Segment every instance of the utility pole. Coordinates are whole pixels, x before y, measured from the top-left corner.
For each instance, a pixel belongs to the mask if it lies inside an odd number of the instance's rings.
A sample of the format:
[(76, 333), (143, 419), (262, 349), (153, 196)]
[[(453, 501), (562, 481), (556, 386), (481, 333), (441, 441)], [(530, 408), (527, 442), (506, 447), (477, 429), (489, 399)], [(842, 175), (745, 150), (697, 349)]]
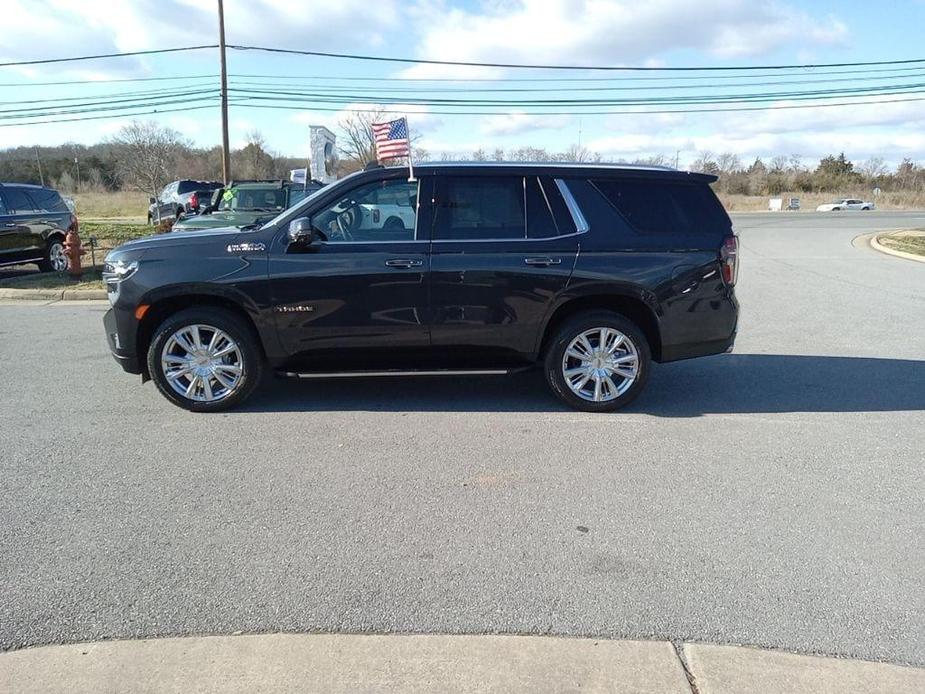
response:
[(219, 39), (221, 81), (221, 106), (222, 128), (222, 168), (223, 182), (227, 185), (231, 182), (228, 119), (227, 78), (223, 0), (218, 0)]
[(41, 185), (44, 187), (45, 184), (44, 179), (41, 161), (39, 153), (37, 146), (34, 149), (35, 154), (38, 166), (38, 169), (40, 176)]

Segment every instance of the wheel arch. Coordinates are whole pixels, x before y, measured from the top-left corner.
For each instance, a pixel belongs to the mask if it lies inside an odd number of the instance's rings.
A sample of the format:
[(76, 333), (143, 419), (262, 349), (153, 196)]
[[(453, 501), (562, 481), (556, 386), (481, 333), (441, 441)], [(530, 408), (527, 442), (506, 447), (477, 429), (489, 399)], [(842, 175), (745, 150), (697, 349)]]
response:
[(596, 310), (606, 310), (621, 314), (638, 326), (646, 338), (654, 361), (660, 361), (662, 349), (660, 325), (657, 316), (650, 306), (639, 298), (623, 294), (601, 293), (571, 298), (558, 306), (547, 321), (543, 331), (538, 356), (545, 355), (549, 342), (563, 323), (578, 314)]
[(266, 348), (253, 314), (239, 302), (226, 295), (196, 291), (192, 292), (177, 292), (163, 295), (140, 302), (149, 306), (138, 324), (136, 336), (136, 351), (139, 361), (143, 366), (145, 380), (149, 377), (146, 366), (147, 360), (146, 356), (150, 343), (157, 328), (169, 317), (185, 309), (211, 307), (225, 309), (243, 320), (251, 331), (258, 345), (263, 358), (267, 359)]

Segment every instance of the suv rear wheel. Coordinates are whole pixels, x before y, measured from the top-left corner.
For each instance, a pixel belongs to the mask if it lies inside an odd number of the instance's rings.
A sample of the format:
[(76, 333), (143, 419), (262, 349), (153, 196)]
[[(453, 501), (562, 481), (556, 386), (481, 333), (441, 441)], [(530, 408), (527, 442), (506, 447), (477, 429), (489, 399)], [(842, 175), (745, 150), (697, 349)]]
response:
[(649, 346), (641, 330), (632, 322), (620, 314), (606, 311), (596, 311), (581, 314), (569, 320), (558, 329), (547, 350), (544, 369), (548, 385), (558, 397), (573, 408), (591, 412), (614, 411), (625, 406), (638, 396), (648, 379), (651, 361)]
[(186, 409), (199, 412), (213, 412), (229, 409), (243, 402), (253, 391), (262, 379), (263, 364), (260, 349), (252, 332), (242, 319), (226, 309), (202, 307), (184, 310), (170, 317), (159, 326), (149, 346), (147, 357), (148, 370), (158, 389), (171, 402)]
[(66, 255), (62, 239), (59, 237), (53, 237), (47, 241), (45, 256), (43, 260), (38, 263), (39, 267), (42, 272), (62, 272), (68, 269), (68, 259)]

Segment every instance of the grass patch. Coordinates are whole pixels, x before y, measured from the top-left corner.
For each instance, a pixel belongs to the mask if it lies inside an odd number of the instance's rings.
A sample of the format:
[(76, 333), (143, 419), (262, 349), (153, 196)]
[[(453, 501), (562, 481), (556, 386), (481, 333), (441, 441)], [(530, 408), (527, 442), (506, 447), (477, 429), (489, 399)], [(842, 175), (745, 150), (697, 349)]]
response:
[(145, 221), (148, 209), (148, 195), (135, 191), (121, 191), (119, 192), (92, 192), (71, 194), (76, 204), (78, 218), (89, 217), (132, 218)]
[(105, 289), (101, 276), (101, 267), (87, 268), (80, 280), (75, 280), (67, 273), (59, 273), (55, 272), (39, 273), (10, 278), (0, 281), (0, 286), (9, 288), (26, 289)]
[(918, 255), (925, 256), (925, 230), (912, 230), (880, 235), (877, 238), (880, 243), (890, 249)]
[(95, 236), (101, 245), (108, 241), (111, 248), (127, 241), (155, 234), (155, 229), (147, 225), (112, 222), (81, 222), (79, 226), (81, 239), (85, 243), (90, 236)]

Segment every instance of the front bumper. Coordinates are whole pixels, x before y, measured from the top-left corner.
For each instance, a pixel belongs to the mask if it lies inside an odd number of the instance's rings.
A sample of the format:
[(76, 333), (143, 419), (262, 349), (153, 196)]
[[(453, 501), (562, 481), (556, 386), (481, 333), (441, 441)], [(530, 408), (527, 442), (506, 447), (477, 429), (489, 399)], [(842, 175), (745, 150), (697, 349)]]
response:
[[(135, 351), (134, 334), (124, 326), (120, 326), (119, 314), (114, 309), (110, 309), (105, 314), (103, 320), (107, 341), (112, 355), (116, 361), (127, 373), (136, 374), (141, 374), (143, 370)], [(134, 328), (134, 324), (130, 327)]]

